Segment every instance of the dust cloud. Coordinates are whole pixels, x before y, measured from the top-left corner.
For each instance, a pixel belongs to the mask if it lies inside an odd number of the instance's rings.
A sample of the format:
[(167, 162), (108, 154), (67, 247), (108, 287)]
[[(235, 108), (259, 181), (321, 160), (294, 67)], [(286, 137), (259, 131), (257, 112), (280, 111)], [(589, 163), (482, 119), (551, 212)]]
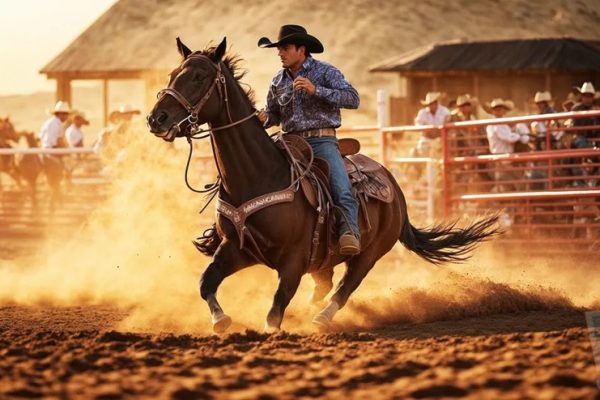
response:
[[(186, 145), (174, 147), (155, 138), (142, 128), (132, 133), (126, 147), (110, 165), (110, 186), (108, 198), (101, 203), (85, 225), (74, 231), (66, 241), (49, 240), (39, 244), (35, 254), (2, 263), (0, 267), (0, 304), (78, 306), (96, 304), (108, 304), (128, 312), (120, 327), (125, 330), (212, 333), (208, 308), (199, 296), (198, 279), (210, 260), (197, 252), (190, 242), (208, 226), (215, 213), (209, 209), (204, 217), (198, 216), (198, 211), (205, 201), (204, 197), (186, 190), (182, 177), (187, 154)], [(346, 307), (335, 318), (340, 329), (376, 328), (392, 323), (413, 323), (524, 311), (599, 306), (598, 274), (591, 275), (592, 267), (547, 260), (512, 260), (501, 257), (492, 244), (487, 244), (468, 262), (462, 265), (439, 267), (428, 265), (398, 246), (373, 269)], [(233, 330), (262, 329), (277, 283), (277, 274), (261, 265), (244, 270), (225, 280), (219, 291), (219, 299), (224, 309), (234, 320)], [(311, 332), (310, 318), (319, 309), (309, 303), (313, 282), (307, 275), (286, 313), (283, 329), (301, 332)], [(192, 184), (198, 186), (214, 177), (197, 177), (192, 173)], [(335, 272), (338, 281), (343, 271), (342, 265)]]

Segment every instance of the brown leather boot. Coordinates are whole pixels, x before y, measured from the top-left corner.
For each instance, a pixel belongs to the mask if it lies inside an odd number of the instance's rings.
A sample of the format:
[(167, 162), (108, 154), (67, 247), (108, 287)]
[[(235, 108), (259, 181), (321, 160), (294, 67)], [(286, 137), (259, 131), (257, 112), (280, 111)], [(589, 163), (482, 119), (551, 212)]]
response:
[(354, 235), (350, 233), (345, 233), (340, 237), (339, 242), (339, 250), (341, 255), (355, 255), (360, 253), (360, 243), (358, 239)]

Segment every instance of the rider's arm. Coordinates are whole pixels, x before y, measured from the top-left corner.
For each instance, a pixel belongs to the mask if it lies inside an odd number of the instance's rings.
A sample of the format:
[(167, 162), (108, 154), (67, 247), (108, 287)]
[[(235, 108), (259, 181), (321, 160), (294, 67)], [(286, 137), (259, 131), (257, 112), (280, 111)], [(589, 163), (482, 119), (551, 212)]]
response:
[(355, 109), (359, 107), (360, 101), (358, 93), (344, 77), (342, 73), (336, 67), (330, 66), (324, 74), (323, 84), (319, 83), (315, 83), (316, 89), (315, 96), (341, 108)]

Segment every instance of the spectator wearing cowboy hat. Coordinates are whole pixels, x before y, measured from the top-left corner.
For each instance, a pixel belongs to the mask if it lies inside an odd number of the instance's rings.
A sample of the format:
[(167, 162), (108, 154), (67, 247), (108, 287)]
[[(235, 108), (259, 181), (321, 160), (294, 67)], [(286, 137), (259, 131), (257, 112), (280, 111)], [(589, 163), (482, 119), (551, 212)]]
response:
[[(424, 107), (419, 110), (415, 119), (415, 125), (421, 126), (432, 125), (436, 126), (441, 125), (448, 121), (451, 112), (444, 106), (438, 103), (442, 93), (436, 92), (427, 92), (425, 99), (420, 101)], [(426, 132), (423, 132), (417, 144), (417, 150), (420, 155), (427, 156), (431, 153), (433, 145), (432, 141), (440, 137), (440, 133), (437, 131), (430, 131)]]
[(65, 134), (67, 141), (71, 147), (83, 147), (84, 141), (84, 135), (81, 129), (83, 125), (89, 125), (89, 122), (86, 118), (85, 113), (78, 111), (74, 111), (72, 116), (73, 120), (72, 124), (68, 127)]
[(324, 52), (324, 47), (317, 38), (307, 33), (306, 29), (298, 25), (285, 25), (280, 28), (278, 40), (274, 42), (265, 37), (260, 38), (257, 45), (262, 48), (276, 48), (283, 67), (275, 76), (270, 85), (265, 109), (257, 115), (266, 128), (281, 124), (283, 131), (304, 137), (311, 146), (315, 156), (326, 160), (330, 168), (330, 181), (334, 203), (341, 208), (344, 215), (337, 228), (339, 239), (339, 252), (344, 255), (354, 255), (360, 253), (360, 234), (358, 224), (358, 202), (354, 195), (338, 146), (335, 130), (341, 125), (341, 108), (356, 109), (359, 105), (359, 95), (339, 70), (332, 65), (315, 59), (311, 55)]
[[(558, 121), (548, 121), (544, 122), (540, 121), (535, 121), (531, 123), (531, 130), (535, 137), (535, 146), (536, 150), (546, 150), (546, 137), (548, 133), (548, 126), (555, 128), (559, 126)], [(556, 112), (551, 105), (552, 99), (552, 94), (548, 91), (542, 91), (544, 92), (537, 91), (534, 97), (534, 101), (538, 110), (538, 114), (550, 114)], [(557, 149), (556, 148), (560, 147), (560, 140), (565, 132), (554, 129), (551, 132), (551, 148)]]
[[(458, 128), (453, 130), (456, 140), (456, 146), (459, 150), (462, 148), (468, 148), (460, 151), (458, 155), (478, 155), (488, 153), (485, 149), (488, 145), (485, 135), (479, 128)], [(476, 120), (477, 119), (473, 112), (473, 107), (476, 100), (468, 94), (457, 96), (456, 103), (457, 108), (452, 111), (449, 117), (449, 122), (460, 122)]]
[(43, 148), (54, 148), (59, 146), (62, 138), (63, 138), (63, 124), (68, 118), (71, 111), (68, 102), (58, 101), (55, 106), (53, 111), (49, 112), (52, 116), (52, 117), (45, 121), (41, 127), (38, 136), (39, 139)]
[[(573, 88), (580, 94), (579, 101), (572, 107), (571, 111), (575, 112), (580, 111), (587, 111), (595, 109), (594, 108), (593, 100), (594, 102), (595, 90), (593, 84), (590, 82), (586, 82), (580, 87)], [(598, 131), (592, 130), (584, 130), (580, 131), (576, 131), (574, 138), (571, 144), (571, 148), (586, 148), (593, 147), (593, 143), (589, 140), (598, 137)], [(586, 126), (593, 126), (599, 124), (599, 119), (594, 117), (585, 117), (583, 118), (573, 118), (571, 126), (575, 127)]]
[[(526, 131), (521, 127), (515, 132), (512, 131), (510, 126), (506, 124), (495, 124), (486, 126), (486, 131), (491, 154), (515, 153), (515, 143), (527, 144), (529, 141), (528, 130)], [(507, 183), (507, 181), (517, 181), (523, 179), (523, 175), (517, 171), (510, 170), (513, 166), (510, 161), (500, 161), (496, 163), (497, 169), (495, 173), (495, 178), (497, 182), (496, 190), (500, 192), (509, 191), (517, 191), (521, 189), (521, 185), (513, 183)], [(494, 116), (497, 118), (503, 118), (513, 107), (512, 101), (500, 98), (496, 98), (489, 104), (489, 108)]]
[[(529, 138), (528, 131), (526, 131), (520, 126), (516, 133), (512, 131), (509, 125), (505, 124), (495, 124), (486, 126), (486, 131), (491, 154), (515, 153), (515, 143), (519, 142), (525, 144), (529, 142)], [(495, 118), (503, 118), (513, 107), (512, 101), (499, 98), (495, 98), (489, 106)]]

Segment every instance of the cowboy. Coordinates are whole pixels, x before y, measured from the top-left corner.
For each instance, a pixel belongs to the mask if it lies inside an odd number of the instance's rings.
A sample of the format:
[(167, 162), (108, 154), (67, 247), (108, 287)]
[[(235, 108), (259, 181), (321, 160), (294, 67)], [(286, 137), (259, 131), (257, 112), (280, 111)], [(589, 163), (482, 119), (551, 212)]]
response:
[[(425, 99), (420, 101), (424, 107), (419, 110), (415, 119), (415, 125), (421, 126), (430, 125), (438, 126), (447, 122), (450, 116), (450, 111), (444, 106), (439, 104), (439, 99), (442, 93), (436, 92), (427, 92)], [(427, 132), (423, 132), (417, 144), (417, 149), (420, 155), (426, 156), (430, 154), (432, 149), (433, 140), (440, 137), (439, 131), (429, 131)]]
[[(515, 153), (515, 143), (520, 142), (524, 144), (529, 143), (529, 137), (528, 132), (521, 128), (517, 132), (513, 132), (508, 124), (497, 124), (493, 125), (488, 125), (486, 128), (487, 137), (491, 154)], [(490, 103), (490, 108), (494, 117), (501, 118), (505, 116), (507, 112), (513, 108), (513, 103), (508, 100), (504, 100), (500, 98), (496, 98)]]
[(84, 135), (80, 128), (85, 125), (89, 125), (89, 122), (86, 118), (85, 113), (78, 111), (73, 111), (73, 121), (71, 125), (67, 129), (65, 134), (67, 141), (71, 147), (83, 147)]
[[(466, 150), (461, 150), (462, 155), (475, 155), (488, 153), (487, 151), (478, 149), (487, 147), (487, 141), (484, 134), (480, 130), (479, 128), (458, 128), (453, 130), (455, 137), (456, 143), (454, 144), (458, 149), (467, 148)], [(455, 100), (456, 108), (451, 113), (448, 119), (449, 122), (455, 122), (472, 121), (477, 119), (473, 112), (473, 104), (476, 100), (468, 94), (457, 96), (456, 102)]]
[[(588, 111), (594, 109), (593, 100), (594, 102), (595, 90), (593, 84), (590, 82), (585, 82), (581, 88), (577, 87), (573, 88), (580, 94), (580, 100), (572, 107), (571, 111), (575, 112), (580, 111)], [(571, 144), (571, 148), (587, 148), (593, 146), (590, 140), (598, 135), (598, 132), (593, 130), (583, 130), (575, 132), (575, 136)], [(598, 118), (593, 117), (585, 117), (583, 118), (574, 118), (572, 122), (572, 127), (587, 126), (591, 126), (599, 124)]]
[(360, 234), (358, 224), (358, 202), (354, 195), (338, 146), (335, 129), (341, 125), (341, 108), (356, 109), (359, 105), (359, 95), (339, 70), (330, 64), (314, 59), (312, 54), (324, 52), (324, 47), (317, 38), (307, 33), (306, 29), (298, 25), (285, 25), (280, 28), (278, 40), (274, 42), (263, 36), (258, 42), (260, 48), (276, 48), (283, 67), (275, 76), (270, 85), (265, 108), (258, 116), (265, 128), (281, 124), (282, 130), (288, 134), (296, 134), (305, 138), (312, 148), (315, 156), (326, 160), (330, 168), (330, 183), (334, 202), (342, 211), (344, 216), (338, 224), (340, 255), (354, 255), (360, 253)]
[[(535, 121), (531, 123), (531, 129), (535, 136), (535, 148), (538, 150), (542, 150), (546, 149), (546, 138), (548, 127), (557, 128), (559, 123), (556, 121), (541, 122), (543, 121)], [(537, 91), (534, 97), (534, 102), (538, 110), (538, 114), (551, 114), (556, 112), (550, 104), (552, 101), (552, 94), (548, 91)], [(564, 134), (564, 131), (560, 131), (552, 128), (551, 135), (551, 148), (558, 148), (560, 144), (560, 140)]]
[[(529, 141), (528, 131), (525, 126), (521, 126), (514, 132), (508, 124), (495, 124), (486, 126), (486, 131), (491, 154), (515, 153), (515, 143), (527, 144)], [(523, 175), (517, 171), (512, 170), (513, 164), (509, 161), (499, 161), (496, 165), (495, 178), (497, 183), (495, 190), (499, 192), (521, 190), (522, 186), (513, 182), (523, 180)], [(489, 108), (496, 118), (503, 118), (514, 106), (512, 101), (496, 98), (490, 103)]]
[(141, 114), (140, 110), (136, 109), (131, 104), (122, 104), (119, 109), (111, 112), (109, 118), (109, 125), (100, 131), (99, 136), (93, 148), (96, 153), (102, 153), (110, 159), (114, 158), (123, 148), (128, 140), (127, 133), (131, 128), (134, 121), (134, 116)]
[(63, 136), (63, 124), (68, 118), (71, 111), (68, 102), (58, 101), (55, 106), (53, 111), (51, 113), (53, 116), (44, 122), (39, 132), (38, 137), (40, 139), (42, 148), (53, 148), (58, 147)]

